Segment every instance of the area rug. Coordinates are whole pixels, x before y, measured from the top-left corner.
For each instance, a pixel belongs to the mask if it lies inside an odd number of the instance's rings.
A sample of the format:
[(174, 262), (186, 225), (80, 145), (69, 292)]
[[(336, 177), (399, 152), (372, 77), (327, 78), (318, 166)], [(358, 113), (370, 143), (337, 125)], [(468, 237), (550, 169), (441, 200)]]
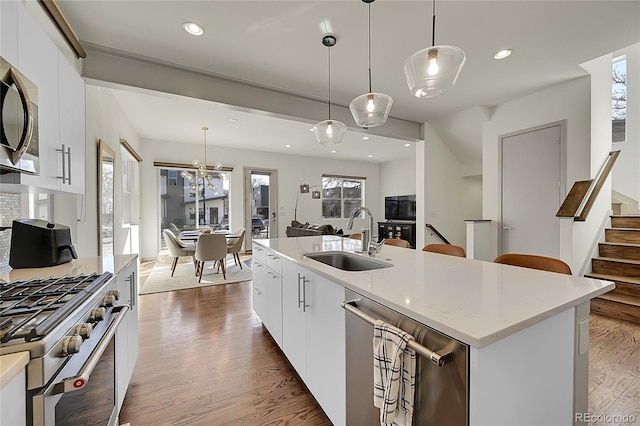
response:
[(195, 271), (193, 263), (178, 263), (173, 277), (171, 277), (171, 265), (158, 262), (155, 265), (145, 283), (140, 291), (140, 295), (155, 293), (217, 285), (248, 281), (252, 279), (252, 270), (244, 263), (242, 269), (234, 263), (233, 257), (229, 256), (226, 260), (226, 279), (223, 278), (222, 272), (216, 274), (217, 268), (213, 268), (214, 261), (206, 262), (204, 273), (200, 283), (195, 275)]

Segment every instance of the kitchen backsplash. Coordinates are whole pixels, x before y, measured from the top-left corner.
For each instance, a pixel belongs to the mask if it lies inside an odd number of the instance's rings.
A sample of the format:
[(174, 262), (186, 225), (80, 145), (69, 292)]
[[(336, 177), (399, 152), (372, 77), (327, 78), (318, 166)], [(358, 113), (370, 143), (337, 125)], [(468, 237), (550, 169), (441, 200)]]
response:
[[(4, 193), (0, 193), (0, 226), (4, 227), (11, 226), (14, 219), (24, 218), (24, 215), (22, 211), (22, 194)], [(0, 276), (8, 276), (10, 269), (9, 264), (9, 257), (11, 237), (11, 229), (0, 232)]]

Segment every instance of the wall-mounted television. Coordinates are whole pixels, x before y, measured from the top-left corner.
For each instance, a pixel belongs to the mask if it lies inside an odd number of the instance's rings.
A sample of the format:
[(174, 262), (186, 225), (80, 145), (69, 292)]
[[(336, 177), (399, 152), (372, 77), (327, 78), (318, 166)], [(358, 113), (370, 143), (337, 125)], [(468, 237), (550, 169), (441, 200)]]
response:
[(385, 197), (385, 220), (401, 220), (416, 221), (416, 198), (415, 194), (413, 195), (391, 196)]

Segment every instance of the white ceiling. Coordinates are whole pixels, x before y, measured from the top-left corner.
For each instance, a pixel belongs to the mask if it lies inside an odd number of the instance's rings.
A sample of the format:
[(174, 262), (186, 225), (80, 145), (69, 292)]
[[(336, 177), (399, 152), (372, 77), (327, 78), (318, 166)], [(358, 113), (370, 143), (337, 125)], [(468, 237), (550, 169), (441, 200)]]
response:
[[(367, 5), (358, 0), (276, 1), (174, 1), (58, 0), (60, 8), (81, 41), (213, 74), (315, 99), (327, 100), (327, 49), (321, 43), (321, 35), (328, 30), (337, 35), (338, 43), (332, 50), (332, 102), (347, 106), (353, 98), (367, 91)], [(421, 123), (474, 107), (490, 107), (558, 83), (585, 75), (579, 64), (640, 41), (640, 0), (614, 1), (537, 1), (533, 0), (481, 1), (438, 0), (437, 6), (436, 44), (454, 44), (466, 52), (467, 60), (455, 87), (439, 97), (423, 100), (414, 98), (407, 89), (402, 65), (409, 55), (431, 44), (431, 1), (379, 0), (371, 4), (371, 26), (373, 90), (391, 95), (394, 100), (391, 116)], [(288, 152), (319, 156), (332, 155), (316, 146), (308, 123), (293, 124), (265, 114), (253, 114), (235, 109), (233, 118), (218, 105), (136, 92), (116, 95), (142, 138), (201, 142), (201, 126), (208, 125), (221, 138), (214, 143), (226, 144), (233, 140), (248, 148), (283, 152), (283, 145), (288, 142), (294, 145)], [(474, 143), (478, 152), (481, 135), (456, 134), (456, 130), (448, 128), (448, 141), (458, 157)], [(347, 146), (361, 142), (362, 134), (354, 133), (345, 138), (340, 154), (362, 156), (369, 146)], [(387, 151), (375, 155), (403, 156), (403, 142), (375, 137), (380, 145), (391, 144)], [(182, 29), (182, 22), (195, 20), (206, 29), (202, 37), (191, 36)], [(504, 48), (512, 48), (514, 53), (502, 61), (493, 60), (493, 53)], [(175, 132), (176, 120), (194, 127), (193, 133)], [(206, 121), (215, 115), (215, 125)], [(472, 156), (462, 162), (480, 160)]]

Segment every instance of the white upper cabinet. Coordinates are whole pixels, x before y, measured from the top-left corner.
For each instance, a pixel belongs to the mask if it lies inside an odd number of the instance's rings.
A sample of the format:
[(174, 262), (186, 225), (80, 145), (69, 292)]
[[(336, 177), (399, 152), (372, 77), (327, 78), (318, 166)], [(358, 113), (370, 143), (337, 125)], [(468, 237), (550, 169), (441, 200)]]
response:
[(58, 62), (59, 104), (59, 150), (60, 158), (64, 158), (62, 172), (61, 191), (83, 194), (85, 187), (85, 82), (63, 55), (59, 54)]
[[(37, 86), (37, 111), (38, 119), (37, 136), (40, 165), (39, 175), (22, 174), (20, 183), (47, 190), (83, 194), (85, 177), (85, 82), (45, 32), (21, 3), (9, 1), (15, 6), (17, 19), (17, 44), (17, 63), (12, 64), (24, 75)], [(3, 0), (2, 19), (3, 53), (5, 43), (4, 14), (5, 8)]]
[(17, 1), (2, 0), (0, 3), (0, 54), (3, 58), (17, 68), (18, 66), (17, 23)]

